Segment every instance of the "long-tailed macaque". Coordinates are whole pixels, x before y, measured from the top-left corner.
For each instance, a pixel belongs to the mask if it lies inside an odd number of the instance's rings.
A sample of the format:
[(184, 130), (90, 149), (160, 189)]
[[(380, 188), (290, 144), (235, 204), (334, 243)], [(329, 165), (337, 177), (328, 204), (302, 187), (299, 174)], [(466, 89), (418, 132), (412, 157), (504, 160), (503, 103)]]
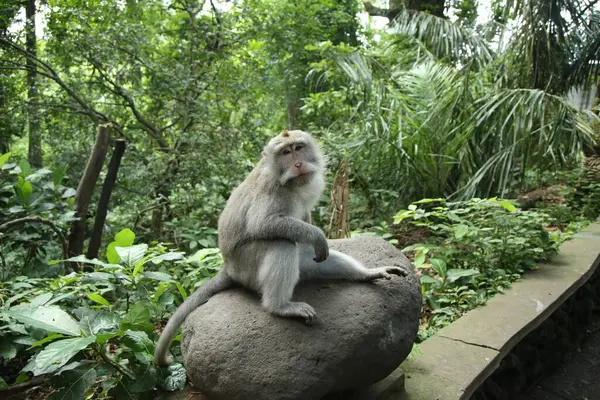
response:
[(260, 161), (249, 175), (232, 193), (218, 222), (219, 244), (224, 260), (223, 267), (217, 275), (198, 289), (182, 304), (168, 322), (156, 346), (155, 361), (158, 365), (166, 365), (168, 348), (179, 327), (190, 313), (216, 293), (232, 287), (241, 285), (260, 294), (263, 307), (272, 314), (283, 317), (300, 318), (310, 324), (316, 316), (315, 310), (308, 303), (292, 301), (293, 290), (299, 281), (315, 279), (340, 279), (354, 281), (370, 281), (380, 278), (390, 279), (392, 274), (405, 276), (408, 271), (396, 266), (368, 269), (352, 257), (329, 249), (325, 234), (311, 223), (310, 211), (320, 197), (324, 187), (325, 158), (317, 143), (308, 133), (301, 131), (284, 131), (266, 144)]

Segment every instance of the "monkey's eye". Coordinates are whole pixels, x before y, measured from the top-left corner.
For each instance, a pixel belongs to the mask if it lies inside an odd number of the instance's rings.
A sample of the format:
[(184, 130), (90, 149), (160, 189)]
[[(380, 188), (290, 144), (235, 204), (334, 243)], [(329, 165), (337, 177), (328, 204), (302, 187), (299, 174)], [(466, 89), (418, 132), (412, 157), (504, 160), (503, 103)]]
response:
[(283, 149), (282, 153), (283, 155), (287, 155), (291, 153), (291, 150), (288, 148), (284, 148), (286, 149)]
[(304, 147), (301, 145), (297, 145), (294, 147), (294, 151), (298, 151), (302, 149)]

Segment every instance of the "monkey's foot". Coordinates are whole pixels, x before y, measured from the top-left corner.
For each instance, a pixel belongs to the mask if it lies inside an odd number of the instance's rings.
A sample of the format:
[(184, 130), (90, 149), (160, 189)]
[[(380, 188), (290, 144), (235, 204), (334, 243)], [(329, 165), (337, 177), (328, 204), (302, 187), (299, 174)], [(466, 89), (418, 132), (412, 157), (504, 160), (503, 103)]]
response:
[(390, 279), (392, 278), (392, 275), (404, 276), (408, 276), (408, 271), (402, 267), (394, 266), (388, 266), (384, 267), (381, 267), (368, 270), (371, 274), (370, 279), (373, 280), (381, 278)]
[(300, 318), (304, 319), (307, 324), (312, 324), (316, 317), (316, 312), (313, 307), (306, 303), (302, 302), (289, 302), (275, 310), (273, 310), (273, 314), (283, 317), (292, 318)]

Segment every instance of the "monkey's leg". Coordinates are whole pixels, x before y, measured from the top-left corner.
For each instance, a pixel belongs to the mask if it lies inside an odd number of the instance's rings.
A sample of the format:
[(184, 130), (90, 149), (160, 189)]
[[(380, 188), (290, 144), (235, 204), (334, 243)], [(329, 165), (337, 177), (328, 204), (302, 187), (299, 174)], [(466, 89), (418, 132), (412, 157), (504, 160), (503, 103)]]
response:
[(270, 312), (275, 315), (283, 317), (299, 317), (310, 323), (316, 317), (316, 313), (313, 307), (306, 303), (302, 302), (292, 302), (291, 300), (295, 286), (299, 280), (299, 257), (298, 250), (295, 243), (287, 241), (272, 241), (265, 250), (265, 255), (259, 267), (258, 278), (262, 296), (262, 305)]
[(307, 280), (330, 279), (340, 279), (352, 281), (370, 281), (381, 278), (390, 279), (392, 274), (406, 276), (408, 273), (404, 268), (396, 266), (388, 266), (370, 269), (366, 268), (357, 260), (347, 255), (337, 251), (331, 250), (329, 256), (325, 261), (318, 263), (313, 260), (314, 256), (314, 252), (311, 248), (302, 247), (299, 253), (300, 261), (300, 280)]

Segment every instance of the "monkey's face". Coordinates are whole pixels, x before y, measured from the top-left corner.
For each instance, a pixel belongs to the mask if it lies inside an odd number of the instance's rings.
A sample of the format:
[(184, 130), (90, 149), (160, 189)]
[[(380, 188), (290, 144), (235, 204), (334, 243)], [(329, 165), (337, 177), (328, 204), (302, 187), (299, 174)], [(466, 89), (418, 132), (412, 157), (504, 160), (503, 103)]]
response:
[(289, 184), (302, 186), (311, 182), (311, 181), (316, 174), (323, 170), (323, 164), (322, 157), (314, 139), (308, 133), (301, 131), (285, 131), (278, 136), (272, 139), (267, 146), (264, 154), (268, 161), (270, 160), (272, 165), (280, 174), (279, 178), (280, 184), (284, 185)]

